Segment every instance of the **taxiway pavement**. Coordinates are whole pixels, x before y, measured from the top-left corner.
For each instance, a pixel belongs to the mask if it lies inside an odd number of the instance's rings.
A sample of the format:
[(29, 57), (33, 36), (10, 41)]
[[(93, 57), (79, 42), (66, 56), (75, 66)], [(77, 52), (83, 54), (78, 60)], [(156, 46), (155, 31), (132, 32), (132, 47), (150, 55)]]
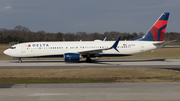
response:
[(146, 100), (163, 100), (167, 100), (180, 99), (180, 83), (87, 83), (83, 84), (19, 84), (11, 85), (10, 88), (6, 88), (0, 89), (0, 100)]
[(180, 59), (96, 59), (95, 61), (94, 59), (92, 63), (86, 63), (85, 61), (81, 61), (78, 63), (67, 63), (62, 60), (23, 60), (23, 62), (19, 64), (17, 60), (1, 60), (0, 63), (0, 69), (54, 69), (71, 68), (155, 68), (153, 69), (158, 68), (175, 69), (180, 69)]

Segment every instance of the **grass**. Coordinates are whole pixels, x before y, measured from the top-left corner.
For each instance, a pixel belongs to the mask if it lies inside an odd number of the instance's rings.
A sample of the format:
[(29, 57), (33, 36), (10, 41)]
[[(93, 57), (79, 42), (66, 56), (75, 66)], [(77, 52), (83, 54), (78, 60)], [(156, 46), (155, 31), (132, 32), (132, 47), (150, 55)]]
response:
[(2, 78), (0, 80), (0, 84), (37, 84), (44, 83), (42, 84), (53, 83), (106, 83), (108, 82), (104, 79), (105, 80), (99, 79), (81, 79), (65, 78), (60, 78), (62, 79), (54, 78), (4, 78), (6, 79)]
[(76, 68), (78, 69), (0, 69), (0, 83), (2, 84), (6, 83), (7, 84), (13, 84), (18, 83), (22, 84), (27, 83), (27, 84), (36, 83), (110, 83), (119, 82), (117, 83), (126, 82), (180, 82), (180, 72), (173, 71), (169, 70), (159, 69), (155, 69), (135, 68), (90, 68), (80, 69)]

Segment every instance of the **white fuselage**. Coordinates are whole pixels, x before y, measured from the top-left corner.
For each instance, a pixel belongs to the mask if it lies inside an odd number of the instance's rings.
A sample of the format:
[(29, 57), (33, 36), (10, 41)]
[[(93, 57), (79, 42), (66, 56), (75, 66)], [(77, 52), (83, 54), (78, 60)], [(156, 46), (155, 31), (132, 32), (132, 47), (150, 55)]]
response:
[[(62, 56), (66, 53), (80, 53), (82, 54), (79, 55), (84, 55), (99, 54), (109, 56), (116, 56), (131, 55), (145, 52), (155, 50), (155, 49), (163, 47), (163, 45), (162, 44), (158, 45), (153, 45), (154, 41), (119, 41), (119, 43), (117, 46), (117, 50), (119, 50), (119, 52), (114, 49), (115, 48), (110, 49), (106, 49), (109, 48), (113, 45), (115, 41), (104, 41), (96, 40), (94, 41), (78, 41), (60, 42), (31, 42), (18, 44), (14, 45), (10, 48), (4, 51), (4, 54), (14, 57), (18, 57), (22, 58), (29, 57), (64, 57)], [(98, 53), (95, 51), (93, 51), (93, 50), (103, 49), (103, 48), (108, 50), (102, 50), (102, 52)], [(84, 51), (91, 51), (93, 52), (88, 52), (88, 53), (84, 52)], [(81, 53), (82, 52), (83, 52), (85, 53)]]

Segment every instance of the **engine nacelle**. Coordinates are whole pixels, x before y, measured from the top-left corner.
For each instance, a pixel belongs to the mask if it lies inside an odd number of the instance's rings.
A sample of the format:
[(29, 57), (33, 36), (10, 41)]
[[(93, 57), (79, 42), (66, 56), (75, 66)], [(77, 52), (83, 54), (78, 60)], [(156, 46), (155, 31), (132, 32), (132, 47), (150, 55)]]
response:
[(80, 54), (76, 53), (66, 53), (65, 52), (64, 57), (65, 62), (79, 62), (80, 58)]

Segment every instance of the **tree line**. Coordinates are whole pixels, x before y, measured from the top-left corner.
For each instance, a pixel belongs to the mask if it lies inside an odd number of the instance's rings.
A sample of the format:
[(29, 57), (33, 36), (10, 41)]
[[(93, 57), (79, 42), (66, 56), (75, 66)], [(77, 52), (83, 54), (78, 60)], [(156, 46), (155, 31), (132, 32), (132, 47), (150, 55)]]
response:
[[(77, 32), (78, 33), (60, 33), (62, 32), (54, 33), (48, 33), (42, 30), (43, 31), (34, 32), (30, 31), (27, 27), (24, 27), (20, 25), (11, 30), (5, 29), (0, 29), (0, 44), (7, 44), (10, 42), (20, 42), (18, 43), (27, 42), (44, 41), (80, 41), (78, 40), (87, 41), (92, 41), (96, 39), (98, 39), (103, 40), (106, 36), (107, 38), (107, 40), (115, 40), (120, 36), (121, 36), (121, 40), (130, 40), (141, 37), (145, 34), (143, 33), (135, 33), (137, 32), (131, 33), (124, 33), (112, 31), (110, 32), (100, 33), (94, 32), (96, 33)], [(168, 41), (173, 40), (177, 40), (175, 41), (180, 42), (180, 33), (174, 32), (166, 32), (165, 35), (164, 40)]]

